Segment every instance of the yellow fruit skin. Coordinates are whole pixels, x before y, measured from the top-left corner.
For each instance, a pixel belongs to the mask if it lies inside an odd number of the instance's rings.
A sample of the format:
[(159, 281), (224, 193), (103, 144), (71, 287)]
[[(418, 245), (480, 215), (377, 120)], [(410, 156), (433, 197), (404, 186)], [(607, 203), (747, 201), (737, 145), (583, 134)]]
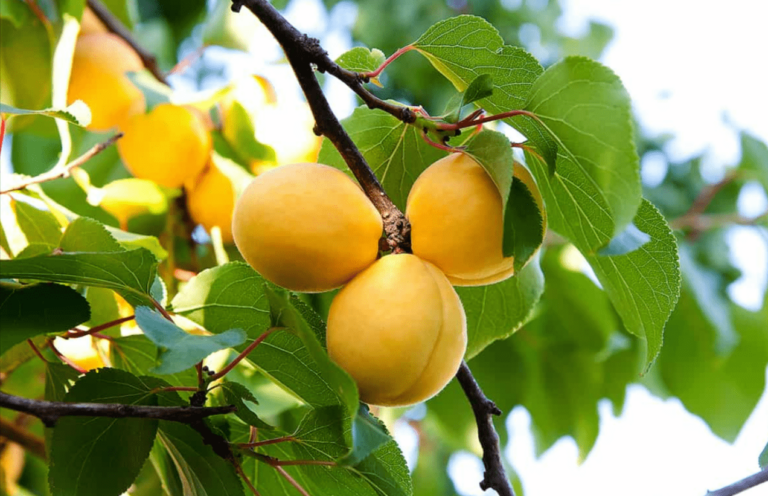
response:
[(112, 33), (94, 33), (80, 36), (76, 44), (68, 92), (68, 104), (81, 99), (89, 106), (92, 114), (92, 120), (87, 129), (95, 131), (106, 131), (121, 124), (131, 115), (142, 112), (145, 106), (144, 97), (140, 90), (133, 85), (124, 73), (131, 71), (139, 71), (144, 68), (139, 56), (121, 39)]
[(157, 106), (149, 113), (134, 115), (120, 128), (124, 133), (124, 137), (118, 141), (118, 149), (121, 157), (126, 166), (135, 177), (150, 180), (162, 186), (170, 188), (177, 188), (200, 173), (208, 161), (212, 145), (210, 136), (203, 122), (193, 111), (183, 107), (165, 103)]
[(323, 292), (339, 287), (375, 261), (378, 253), (378, 242), (382, 232), (382, 222), (379, 213), (357, 185), (341, 171), (325, 165), (313, 163), (299, 163), (280, 166), (263, 173), (250, 183), (237, 202), (233, 218), (233, 234), (236, 245), (247, 262), (267, 280), (291, 290), (302, 292)]
[(220, 227), (223, 243), (233, 243), (232, 226), (232, 221), (235, 202), (235, 192), (231, 181), (217, 168), (212, 163), (187, 190), (187, 206), (191, 217), (194, 222), (203, 226), (210, 233), (212, 228), (216, 226)]
[(362, 401), (380, 406), (404, 406), (426, 400), (439, 392), (456, 373), (466, 350), (466, 318), (460, 299), (444, 274), (433, 265), (410, 254), (384, 256), (357, 276), (340, 291), (331, 304), (327, 328), (327, 346), (330, 357), (351, 375), (357, 383)]
[(107, 28), (93, 12), (90, 8), (86, 8), (81, 19), (80, 36), (97, 33), (107, 33), (109, 32)]
[(503, 215), (501, 195), (491, 178), (479, 164), (466, 154), (456, 153), (435, 162), (420, 175), (414, 184), (408, 197), (406, 213), (412, 226), (411, 240), (414, 254), (433, 263), (442, 270), (454, 285), (469, 286), (501, 281), (514, 273), (514, 258), (502, 256)]

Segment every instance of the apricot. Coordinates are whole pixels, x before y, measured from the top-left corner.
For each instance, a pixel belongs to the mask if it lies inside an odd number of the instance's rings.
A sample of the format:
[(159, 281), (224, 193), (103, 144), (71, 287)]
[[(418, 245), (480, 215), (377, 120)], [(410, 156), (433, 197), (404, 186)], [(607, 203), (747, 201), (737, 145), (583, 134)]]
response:
[(101, 21), (90, 8), (86, 8), (83, 13), (80, 23), (80, 36), (97, 33), (105, 33), (109, 32), (105, 25)]
[(135, 177), (150, 180), (162, 186), (170, 188), (177, 188), (200, 173), (208, 161), (212, 146), (211, 138), (202, 120), (193, 110), (167, 103), (157, 105), (150, 113), (134, 115), (121, 126), (124, 136), (118, 143), (118, 150), (125, 165)]
[(87, 129), (95, 131), (106, 131), (121, 124), (130, 116), (144, 111), (145, 101), (142, 92), (132, 84), (125, 73), (144, 69), (141, 60), (128, 44), (114, 34), (108, 33), (94, 33), (80, 36), (77, 41), (74, 54), (68, 92), (68, 104), (80, 99), (89, 106), (92, 116), (91, 122)]
[(233, 234), (236, 245), (247, 262), (267, 280), (291, 290), (302, 292), (323, 292), (339, 287), (375, 261), (378, 253), (378, 242), (382, 232), (382, 220), (377, 210), (355, 182), (340, 170), (318, 163), (297, 163), (277, 167), (261, 174), (249, 184), (236, 203), (233, 219)]
[[(514, 275), (514, 257), (504, 257), (502, 252), (503, 220), (502, 199), (497, 187), (485, 170), (471, 156), (461, 153), (455, 153), (435, 162), (418, 177), (411, 190), (407, 202), (406, 214), (411, 224), (411, 238), (413, 253), (439, 267), (454, 286), (474, 286), (491, 284), (502, 281)], [(522, 166), (515, 166), (515, 174), (538, 196), (538, 191), (530, 175)]]
[(456, 373), (466, 350), (466, 319), (461, 301), (445, 275), (431, 263), (409, 254), (384, 256), (353, 279), (338, 293), (331, 304), (327, 325), (327, 346), (330, 357), (353, 377), (357, 383), (361, 400), (367, 403), (384, 406), (404, 406), (426, 400), (439, 392)]
[(187, 206), (191, 217), (194, 222), (201, 225), (210, 233), (213, 226), (219, 226), (224, 244), (233, 242), (232, 229), (232, 219), (235, 202), (235, 191), (232, 183), (229, 178), (211, 163), (196, 180), (187, 186)]

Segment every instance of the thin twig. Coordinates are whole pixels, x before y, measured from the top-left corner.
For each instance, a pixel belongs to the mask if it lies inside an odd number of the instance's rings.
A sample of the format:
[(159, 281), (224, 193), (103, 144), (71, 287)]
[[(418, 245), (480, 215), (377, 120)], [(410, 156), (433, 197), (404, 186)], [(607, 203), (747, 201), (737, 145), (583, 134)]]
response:
[(502, 460), (499, 437), (493, 424), (493, 416), (498, 416), (502, 413), (495, 403), (486, 397), (474, 378), (466, 362), (462, 363), (456, 376), (472, 407), (478, 428), (478, 437), (483, 450), (483, 463), (485, 468), (484, 477), (480, 484), (482, 490), (494, 489), (501, 496), (514, 496), (514, 492), (506, 475)]
[(173, 421), (183, 423), (192, 423), (207, 417), (232, 413), (236, 411), (236, 406), (206, 407), (177, 407), (143, 406), (103, 403), (78, 403), (56, 402), (28, 399), (0, 392), (0, 407), (29, 414), (41, 419), (46, 426), (53, 427), (59, 418), (73, 416), (119, 418), (144, 418)]
[(44, 460), (47, 458), (45, 446), (45, 441), (41, 438), (20, 427), (14, 423), (9, 421), (4, 418), (0, 417), (0, 437), (3, 437), (19, 445), (30, 453)]
[(98, 0), (87, 0), (88, 6), (96, 16), (107, 28), (111, 32), (123, 39), (136, 53), (140, 58), (145, 68), (149, 70), (156, 79), (162, 83), (167, 84), (165, 77), (159, 68), (156, 58), (137, 43), (128, 29)]
[(280, 327), (274, 327), (267, 330), (257, 338), (223, 369), (209, 378), (209, 381), (214, 381), (223, 377), (228, 373), (249, 354), (263, 341), (272, 333), (278, 330), (284, 329)]
[(32, 185), (50, 181), (55, 179), (68, 177), (73, 169), (81, 166), (114, 143), (124, 135), (122, 133), (118, 133), (104, 142), (97, 144), (82, 155), (63, 167), (59, 168), (55, 167), (49, 171), (34, 177), (23, 180), (4, 190), (0, 191), (1, 194), (23, 189)]
[(67, 334), (63, 335), (62, 338), (67, 339), (77, 338), (95, 334), (103, 330), (108, 329), (112, 327), (120, 325), (131, 320), (135, 319), (135, 315), (130, 316), (122, 318), (99, 325), (87, 330), (74, 329), (67, 332)]
[(293, 487), (297, 489), (302, 496), (310, 496), (308, 492), (294, 479), (290, 475), (287, 471), (280, 466), (274, 466), (278, 473), (286, 479)]
[(761, 484), (768, 482), (768, 466), (761, 471), (732, 484), (717, 490), (707, 492), (706, 496), (733, 496)]

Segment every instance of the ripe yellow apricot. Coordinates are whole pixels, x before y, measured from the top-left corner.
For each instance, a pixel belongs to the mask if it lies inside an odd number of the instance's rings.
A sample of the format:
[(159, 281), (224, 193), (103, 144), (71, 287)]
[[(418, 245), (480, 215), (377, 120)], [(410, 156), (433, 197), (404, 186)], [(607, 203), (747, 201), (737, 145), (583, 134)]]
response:
[(108, 33), (94, 33), (80, 36), (77, 41), (74, 54), (68, 92), (68, 104), (81, 99), (91, 108), (92, 120), (87, 129), (97, 131), (106, 131), (123, 123), (129, 116), (144, 111), (145, 101), (142, 92), (131, 83), (125, 73), (144, 69), (141, 60), (128, 44), (114, 34)]
[[(413, 253), (439, 267), (446, 275), (454, 286), (474, 286), (491, 284), (502, 281), (514, 275), (514, 257), (504, 257), (502, 253), (503, 220), (502, 199), (497, 187), (485, 170), (469, 154), (455, 153), (437, 161), (424, 171), (415, 182), (408, 197), (406, 214), (412, 226), (411, 238)], [(515, 173), (533, 193), (541, 207), (541, 197), (528, 171), (521, 166), (515, 166)]]
[(195, 181), (187, 186), (187, 206), (191, 217), (194, 222), (203, 226), (210, 233), (213, 226), (219, 226), (224, 244), (233, 242), (232, 229), (232, 219), (235, 202), (235, 191), (230, 179), (211, 163)]
[(439, 392), (456, 373), (466, 350), (466, 319), (461, 301), (445, 275), (432, 264), (410, 254), (384, 256), (357, 276), (340, 291), (331, 304), (327, 325), (327, 346), (330, 357), (353, 377), (357, 383), (361, 400), (367, 403), (385, 406), (404, 406), (426, 400)]
[(180, 106), (165, 103), (156, 106), (150, 113), (134, 115), (121, 126), (124, 136), (118, 143), (118, 150), (125, 165), (135, 177), (150, 180), (162, 186), (170, 188), (177, 188), (200, 173), (208, 161), (212, 145), (210, 136), (204, 124), (194, 111)]
[(382, 221), (378, 212), (356, 183), (342, 172), (329, 166), (315, 163), (299, 163), (281, 166), (265, 172), (254, 179), (243, 192), (236, 205), (233, 220), (233, 234), (236, 245), (247, 262), (267, 280), (291, 290), (302, 292), (323, 292), (339, 287), (375, 261), (378, 253), (378, 242), (382, 232)]
[(97, 33), (107, 33), (109, 32), (105, 25), (101, 21), (93, 12), (90, 8), (86, 8), (83, 13), (80, 24), (80, 36)]

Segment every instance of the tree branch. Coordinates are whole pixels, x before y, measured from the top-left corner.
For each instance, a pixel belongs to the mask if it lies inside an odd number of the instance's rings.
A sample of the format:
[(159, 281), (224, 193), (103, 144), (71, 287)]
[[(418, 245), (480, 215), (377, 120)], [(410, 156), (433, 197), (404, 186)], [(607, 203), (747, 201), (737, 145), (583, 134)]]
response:
[(232, 10), (238, 12), (242, 6), (246, 6), (270, 31), (283, 48), (286, 56), (306, 97), (316, 122), (315, 129), (316, 134), (325, 136), (333, 143), (382, 217), (389, 246), (396, 252), (410, 252), (410, 225), (404, 215), (386, 194), (375, 175), (354, 143), (345, 131), (331, 109), (314, 74), (314, 68), (330, 73), (347, 84), (373, 108), (379, 108), (402, 115), (405, 118), (415, 118), (410, 109), (393, 105), (378, 99), (364, 89), (359, 75), (342, 69), (330, 59), (317, 40), (302, 34), (283, 18), (281, 14), (266, 0), (233, 0)]
[(46, 426), (53, 427), (60, 417), (75, 416), (119, 418), (144, 418), (173, 421), (192, 425), (207, 417), (232, 413), (236, 411), (236, 406), (208, 407), (176, 407), (142, 406), (102, 403), (78, 403), (56, 402), (28, 399), (0, 392), (0, 407), (25, 413), (41, 419)]
[(59, 168), (55, 167), (47, 172), (25, 180), (18, 181), (10, 187), (4, 190), (0, 191), (1, 194), (23, 189), (31, 185), (45, 182), (60, 178), (64, 178), (69, 176), (72, 170), (83, 165), (89, 160), (113, 144), (124, 135), (121, 133), (117, 133), (104, 142), (97, 144), (87, 151), (82, 155), (63, 167)]
[(147, 68), (158, 81), (167, 85), (165, 77), (159, 68), (156, 58), (151, 53), (147, 51), (136, 42), (128, 29), (98, 0), (87, 0), (88, 7), (92, 10), (98, 19), (106, 26), (108, 30), (124, 40), (135, 51), (142, 61), (143, 65)]
[(514, 496), (514, 492), (506, 475), (503, 464), (499, 438), (493, 423), (493, 416), (498, 416), (502, 414), (494, 402), (486, 397), (474, 378), (466, 362), (462, 363), (456, 376), (472, 407), (478, 428), (478, 437), (483, 449), (484, 479), (479, 483), (482, 490), (494, 489), (501, 496)]
[(759, 472), (732, 484), (717, 490), (707, 492), (706, 496), (732, 496), (738, 494), (758, 485), (768, 482), (768, 467)]
[(45, 447), (45, 443), (43, 439), (37, 436), (9, 421), (4, 418), (0, 417), (0, 437), (4, 437), (10, 441), (19, 445), (27, 451), (43, 460), (47, 458)]

